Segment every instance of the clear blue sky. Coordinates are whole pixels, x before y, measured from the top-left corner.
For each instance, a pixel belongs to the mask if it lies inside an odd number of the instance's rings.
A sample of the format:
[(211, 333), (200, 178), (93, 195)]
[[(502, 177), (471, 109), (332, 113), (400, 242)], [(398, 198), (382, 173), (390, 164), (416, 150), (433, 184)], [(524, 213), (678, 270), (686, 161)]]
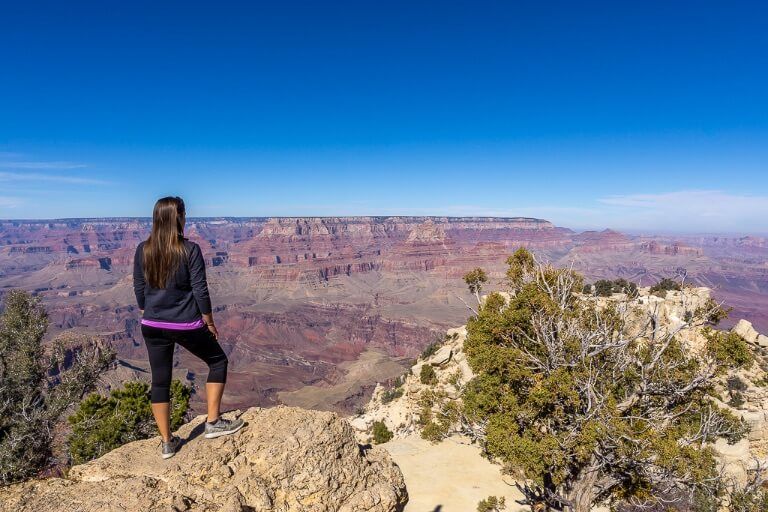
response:
[(137, 2), (29, 2), (5, 2), (0, 9), (0, 218), (33, 218), (149, 215), (155, 198), (176, 193), (186, 198), (190, 215), (521, 215), (547, 218), (563, 226), (650, 230), (768, 232), (768, 9), (765, 2), (509, 2)]

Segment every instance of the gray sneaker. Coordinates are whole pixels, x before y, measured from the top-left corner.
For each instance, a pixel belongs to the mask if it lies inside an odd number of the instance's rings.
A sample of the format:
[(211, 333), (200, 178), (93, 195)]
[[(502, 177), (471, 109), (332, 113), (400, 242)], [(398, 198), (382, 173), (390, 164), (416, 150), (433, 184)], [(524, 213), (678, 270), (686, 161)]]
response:
[(242, 419), (228, 420), (220, 417), (216, 422), (210, 423), (206, 421), (205, 426), (205, 432), (204, 437), (208, 439), (216, 438), (225, 435), (233, 434), (239, 430), (244, 426), (244, 422)]
[(181, 439), (176, 436), (172, 436), (171, 440), (167, 442), (161, 441), (161, 454), (163, 459), (167, 459), (173, 457), (176, 453), (181, 443)]

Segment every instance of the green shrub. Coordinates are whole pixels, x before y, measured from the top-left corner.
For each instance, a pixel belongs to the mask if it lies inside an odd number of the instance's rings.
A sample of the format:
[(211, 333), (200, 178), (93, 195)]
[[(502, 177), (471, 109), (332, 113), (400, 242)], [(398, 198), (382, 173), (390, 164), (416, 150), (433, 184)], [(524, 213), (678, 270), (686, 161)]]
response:
[(745, 488), (736, 490), (730, 493), (729, 499), (730, 503), (729, 510), (732, 512), (763, 512), (768, 511), (768, 488), (764, 487), (765, 483), (762, 485), (749, 485)]
[(650, 288), (650, 292), (654, 294), (664, 294), (668, 291), (681, 291), (681, 285), (675, 281), (668, 278), (664, 278)]
[[(458, 404), (454, 401), (448, 400), (445, 392), (441, 391), (426, 390), (421, 393), (419, 400), (420, 411), (418, 423), (421, 428), (421, 437), (434, 443), (439, 442), (450, 434), (451, 428), (458, 420), (460, 416), (460, 409)], [(436, 413), (433, 409), (437, 409)]]
[[(68, 440), (70, 456), (74, 464), (80, 464), (98, 457), (126, 443), (151, 437), (157, 433), (156, 426), (151, 410), (149, 384), (142, 382), (126, 382), (123, 388), (112, 391), (108, 397), (94, 393), (85, 398), (80, 404), (77, 411), (68, 419), (73, 431)], [(171, 429), (176, 430), (184, 423), (192, 390), (177, 380), (173, 380), (171, 387)]]
[(712, 325), (717, 325), (723, 320), (728, 317), (733, 308), (729, 307), (724, 307), (713, 299), (709, 297), (704, 305), (697, 309), (697, 310), (694, 314), (697, 316), (705, 316), (708, 323)]
[(745, 401), (742, 392), (748, 389), (748, 385), (739, 377), (735, 375), (728, 377), (726, 381), (729, 395), (729, 399), (728, 403), (731, 407), (738, 408), (742, 406)]
[(613, 283), (608, 280), (599, 280), (594, 283), (595, 294), (598, 296), (605, 297), (612, 295), (613, 291)]
[(383, 392), (381, 396), (381, 403), (385, 404), (389, 403), (396, 399), (401, 397), (403, 395), (403, 391), (401, 387), (396, 388), (388, 389)]
[(706, 340), (706, 350), (722, 368), (733, 367), (740, 368), (750, 366), (754, 360), (754, 356), (748, 343), (739, 335), (733, 332), (727, 331), (719, 331), (709, 328), (705, 328), (702, 332)]
[(442, 343), (439, 341), (435, 341), (428, 344), (422, 352), (419, 359), (426, 360), (437, 352), (441, 346)]
[(457, 369), (448, 376), (448, 383), (457, 389), (459, 389), (461, 385), (461, 380), (463, 375), (461, 369)]
[(393, 438), (393, 433), (387, 428), (386, 424), (382, 421), (374, 421), (372, 429), (373, 438), (374, 444), (380, 444), (385, 443), (389, 441)]
[(590, 292), (586, 292), (587, 288), (594, 289), (595, 296), (608, 297), (615, 293), (625, 293), (628, 297), (633, 298), (637, 297), (638, 293), (637, 283), (627, 281), (626, 279), (621, 278), (612, 281), (610, 280), (597, 280), (592, 287), (585, 285), (583, 289), (583, 293), (592, 293)]
[(505, 498), (503, 497), (490, 496), (478, 502), (477, 512), (499, 512), (506, 509)]
[(438, 380), (437, 375), (434, 368), (430, 365), (425, 363), (426, 364), (422, 364), (420, 372), (420, 383), (427, 385), (433, 385), (437, 384)]

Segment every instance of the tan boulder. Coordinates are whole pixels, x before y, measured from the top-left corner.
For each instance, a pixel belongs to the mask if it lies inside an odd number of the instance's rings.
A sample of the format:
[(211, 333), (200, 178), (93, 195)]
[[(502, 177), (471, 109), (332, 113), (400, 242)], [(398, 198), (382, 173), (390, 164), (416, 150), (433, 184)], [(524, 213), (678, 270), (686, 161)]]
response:
[(751, 343), (756, 344), (760, 335), (753, 327), (751, 323), (745, 319), (741, 319), (731, 330), (733, 332), (739, 335), (747, 341)]
[(129, 443), (91, 462), (72, 468), (67, 479), (57, 478), (27, 482), (0, 489), (0, 510), (19, 512), (60, 511), (98, 512), (105, 511), (195, 511), (226, 512), (247, 511), (318, 512), (332, 510), (342, 512), (392, 512), (401, 510), (407, 501), (407, 493), (401, 472), (387, 452), (377, 447), (363, 449), (355, 440), (351, 427), (334, 413), (279, 406), (270, 409), (250, 408), (241, 417), (249, 424), (235, 435), (208, 440), (202, 437), (204, 416), (199, 417), (181, 428), (178, 433), (186, 442), (175, 457), (163, 461), (159, 455), (159, 438)]

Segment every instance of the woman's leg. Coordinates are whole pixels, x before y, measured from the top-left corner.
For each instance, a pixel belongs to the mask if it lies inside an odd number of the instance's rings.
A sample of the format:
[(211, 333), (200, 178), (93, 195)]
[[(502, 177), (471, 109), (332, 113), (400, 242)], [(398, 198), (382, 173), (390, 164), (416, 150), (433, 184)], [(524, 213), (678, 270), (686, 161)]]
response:
[(223, 395), (225, 384), (223, 383), (211, 382), (207, 382), (205, 388), (206, 388), (207, 408), (207, 422), (215, 422), (218, 418), (220, 414), (221, 404), (221, 400)]
[(141, 328), (148, 354), (151, 369), (152, 381), (150, 397), (151, 401), (151, 408), (159, 431), (163, 441), (167, 442), (171, 440), (170, 423), (170, 389), (172, 374), (172, 362), (175, 345), (173, 341), (166, 338), (161, 329), (142, 325)]
[(207, 327), (203, 327), (183, 334), (177, 342), (207, 364), (209, 372), (206, 384), (207, 416), (208, 422), (214, 422), (219, 418), (221, 403), (227, 376), (228, 358), (219, 344)]
[(170, 421), (170, 405), (168, 401), (163, 403), (152, 403), (151, 406), (152, 412), (156, 422), (159, 431), (163, 441), (167, 442), (171, 440)]

